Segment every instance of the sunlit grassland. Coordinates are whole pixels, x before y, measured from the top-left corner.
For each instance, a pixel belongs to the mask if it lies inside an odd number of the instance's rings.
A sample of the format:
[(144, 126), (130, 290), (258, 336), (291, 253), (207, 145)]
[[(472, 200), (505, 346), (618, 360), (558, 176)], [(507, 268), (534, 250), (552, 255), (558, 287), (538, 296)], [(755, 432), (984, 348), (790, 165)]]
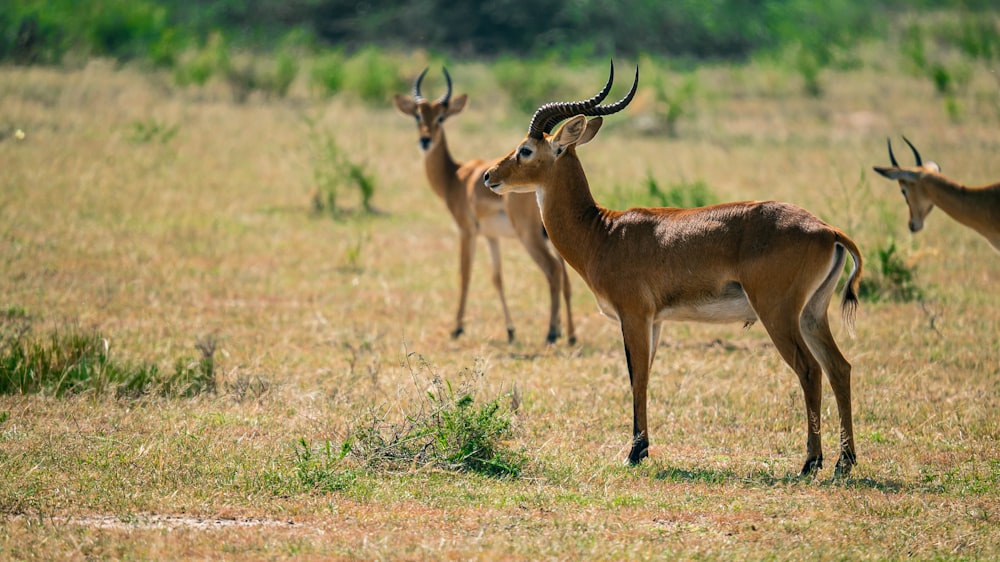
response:
[[(950, 175), (973, 186), (1000, 179), (998, 82), (987, 66), (975, 68), (956, 120), (929, 83), (900, 71), (891, 57), (871, 55), (860, 69), (827, 73), (824, 97), (803, 97), (795, 74), (759, 63), (737, 68), (707, 65), (694, 70), (699, 90), (676, 138), (641, 133), (638, 124), (656, 108), (644, 90), (627, 113), (609, 118), (598, 138), (579, 150), (598, 201), (640, 187), (650, 176), (663, 185), (702, 180), (719, 200), (780, 199), (801, 205), (848, 232), (862, 246), (872, 272), (874, 251), (895, 240), (924, 295), (920, 302), (862, 302), (854, 340), (834, 321), (840, 345), (854, 366), (854, 402), (859, 464), (847, 481), (832, 481), (838, 423), (828, 384), (823, 423), (827, 466), (815, 479), (795, 479), (804, 452), (805, 422), (800, 387), (759, 326), (667, 325), (650, 386), (651, 459), (639, 468), (625, 468), (632, 402), (618, 328), (601, 316), (580, 277), (572, 276), (579, 345), (543, 346), (548, 307), (542, 275), (512, 240), (504, 246), (506, 287), (519, 341), (508, 346), (484, 244), (477, 253), (465, 336), (448, 338), (458, 295), (457, 239), (449, 217), (426, 184), (411, 118), (349, 99), (314, 100), (297, 84), (286, 100), (233, 104), (223, 90), (172, 90), (161, 78), (97, 62), (78, 70), (0, 68), (0, 308), (23, 310), (39, 334), (69, 326), (98, 328), (118, 353), (136, 360), (170, 363), (208, 335), (218, 340), (219, 393), (190, 399), (4, 396), (0, 403), (0, 553), (7, 558), (229, 557), (280, 558), (298, 555), (379, 558), (729, 558), (995, 558), (1000, 550), (1000, 428), (1000, 258), (985, 241), (936, 210), (916, 237), (906, 232), (906, 207), (895, 185), (869, 171), (888, 162), (884, 137), (904, 134)], [(343, 459), (332, 489), (306, 486), (298, 443), (337, 448), (372, 407), (397, 420), (411, 414), (435, 375), (458, 382), (474, 371), (484, 398), (518, 390), (511, 447), (528, 457), (523, 475), (512, 480), (420, 468), (376, 472)], [(486, 64), (449, 64), (457, 92), (470, 92), (470, 108), (448, 123), (449, 142), (457, 159), (500, 157), (524, 136), (530, 115), (511, 108)], [(377, 215), (316, 216), (310, 209), (313, 175), (306, 118), (331, 131), (340, 147), (375, 174)], [(557, 71), (582, 99), (601, 87), (605, 66)], [(433, 72), (423, 87), (429, 97), (444, 86)], [(618, 61), (620, 82), (630, 75), (631, 61)]]

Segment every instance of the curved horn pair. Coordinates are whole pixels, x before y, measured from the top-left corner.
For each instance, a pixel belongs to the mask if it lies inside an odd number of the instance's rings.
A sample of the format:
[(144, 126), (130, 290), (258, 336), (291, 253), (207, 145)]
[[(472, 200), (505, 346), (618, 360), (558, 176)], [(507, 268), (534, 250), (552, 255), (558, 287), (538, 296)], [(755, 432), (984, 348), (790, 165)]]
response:
[(624, 98), (612, 104), (597, 105), (606, 98), (612, 86), (614, 75), (614, 68), (612, 60), (608, 80), (603, 89), (590, 99), (576, 102), (554, 102), (548, 103), (538, 108), (532, 118), (529, 128), (529, 137), (541, 139), (544, 133), (549, 133), (554, 125), (565, 119), (576, 115), (597, 116), (613, 114), (623, 109), (630, 103), (636, 92), (638, 83), (638, 66), (631, 90)]
[[(448, 72), (444, 66), (442, 68), (447, 84), (447, 92), (438, 99), (438, 103), (447, 107), (452, 93), (452, 81)], [(426, 67), (417, 78), (414, 84), (413, 92), (413, 96), (415, 100), (419, 101), (424, 99), (420, 91), (420, 86), (424, 77), (428, 71)]]
[[(914, 155), (917, 166), (922, 166), (922, 161), (921, 157), (919, 153), (912, 143), (904, 136), (902, 136), (903, 140), (907, 143)], [(899, 166), (895, 157), (894, 156), (891, 145), (891, 140), (887, 137), (887, 145), (891, 163), (893, 166), (898, 168)]]

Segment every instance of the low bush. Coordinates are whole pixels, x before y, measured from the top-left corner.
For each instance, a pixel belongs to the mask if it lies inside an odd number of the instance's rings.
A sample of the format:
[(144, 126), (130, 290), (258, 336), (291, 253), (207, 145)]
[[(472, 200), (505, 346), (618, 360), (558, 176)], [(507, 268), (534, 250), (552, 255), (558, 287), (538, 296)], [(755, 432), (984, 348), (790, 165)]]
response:
[(508, 448), (504, 442), (512, 433), (512, 414), (500, 402), (509, 395), (503, 395), (481, 402), (477, 401), (476, 379), (483, 377), (482, 370), (464, 371), (464, 379), (456, 390), (448, 380), (434, 374), (422, 399), (417, 401), (414, 411), (408, 412), (402, 421), (388, 421), (385, 411), (374, 408), (352, 429), (343, 450), (369, 468), (388, 469), (420, 468), (430, 466), (446, 470), (475, 472), (497, 477), (515, 477), (521, 474), (526, 458), (521, 454)]

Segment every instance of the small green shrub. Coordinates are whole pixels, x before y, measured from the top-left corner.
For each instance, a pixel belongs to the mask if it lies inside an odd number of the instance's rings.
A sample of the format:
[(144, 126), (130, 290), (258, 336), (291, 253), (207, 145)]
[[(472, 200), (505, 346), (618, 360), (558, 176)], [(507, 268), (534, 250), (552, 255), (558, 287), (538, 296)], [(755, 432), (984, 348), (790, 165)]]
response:
[(680, 119), (693, 113), (693, 103), (697, 89), (697, 80), (693, 74), (685, 77), (681, 83), (673, 88), (668, 88), (660, 73), (653, 78), (652, 85), (657, 104), (657, 113), (664, 121), (667, 135), (674, 138), (678, 137), (677, 124)]
[(306, 123), (309, 129), (309, 142), (313, 158), (313, 174), (315, 185), (312, 202), (314, 212), (329, 214), (337, 218), (345, 214), (339, 198), (343, 187), (354, 187), (360, 196), (362, 210), (366, 213), (375, 213), (372, 202), (375, 192), (375, 179), (364, 164), (352, 160), (339, 146), (331, 133), (320, 129), (316, 121), (306, 118)]
[(225, 76), (231, 75), (232, 69), (228, 46), (223, 35), (219, 32), (211, 33), (203, 46), (179, 61), (174, 68), (174, 80), (180, 86), (186, 86), (190, 85), (201, 86), (207, 83), (213, 75), (218, 74)]
[(859, 297), (866, 300), (877, 302), (885, 301), (894, 302), (910, 302), (919, 300), (923, 298), (923, 292), (915, 283), (916, 269), (915, 265), (908, 265), (903, 258), (899, 255), (895, 240), (890, 239), (886, 246), (876, 248), (875, 253), (866, 260), (868, 274), (862, 278), (859, 290)]
[(381, 50), (374, 47), (368, 47), (358, 52), (347, 60), (344, 67), (345, 76), (343, 85), (344, 89), (358, 95), (362, 101), (376, 105), (387, 105), (394, 93), (406, 90), (407, 84), (401, 77), (398, 64)]
[(313, 92), (322, 97), (328, 97), (338, 93), (342, 90), (346, 79), (345, 57), (341, 51), (329, 51), (320, 55), (313, 61), (310, 74), (310, 84)]
[(331, 441), (326, 440), (320, 448), (314, 450), (303, 437), (296, 445), (294, 453), (293, 470), (296, 482), (300, 488), (325, 492), (341, 491), (349, 487), (353, 483), (355, 476), (353, 472), (344, 468), (339, 462), (351, 451), (346, 444), (335, 450), (332, 446)]
[(297, 59), (293, 54), (283, 51), (277, 54), (272, 67), (262, 78), (261, 85), (262, 89), (270, 95), (275, 95), (280, 98), (286, 97), (291, 86), (299, 72), (299, 64)]
[(900, 41), (900, 50), (908, 60), (910, 65), (910, 72), (915, 75), (921, 75), (927, 66), (927, 57), (924, 39), (924, 34), (923, 27), (918, 23), (914, 23), (907, 26), (902, 33)]
[(159, 37), (150, 43), (147, 53), (149, 60), (155, 67), (164, 68), (174, 68), (176, 64), (180, 61), (182, 54), (188, 45), (188, 41), (187, 37), (175, 28), (165, 28), (159, 36)]
[(418, 401), (416, 411), (407, 413), (403, 421), (394, 423), (387, 420), (385, 412), (374, 409), (351, 431), (345, 446), (352, 456), (371, 468), (384, 468), (395, 469), (431, 466), (447, 470), (468, 471), (498, 477), (515, 477), (520, 475), (526, 460), (523, 455), (506, 447), (503, 440), (511, 434), (511, 414), (501, 404), (502, 395), (481, 403), (477, 403), (474, 379), (482, 376), (482, 371), (465, 371), (466, 378), (456, 391), (450, 383), (435, 374), (422, 400)]

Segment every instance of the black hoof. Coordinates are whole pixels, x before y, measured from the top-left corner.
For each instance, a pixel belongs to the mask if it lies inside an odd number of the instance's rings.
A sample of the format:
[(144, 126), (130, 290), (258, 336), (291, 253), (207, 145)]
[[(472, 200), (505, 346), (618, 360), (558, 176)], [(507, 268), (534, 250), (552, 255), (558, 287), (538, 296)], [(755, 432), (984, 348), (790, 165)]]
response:
[(556, 342), (560, 336), (559, 330), (550, 328), (550, 329), (546, 337), (546, 344), (550, 345), (556, 343)]
[(568, 341), (568, 345), (572, 346), (576, 345), (577, 341), (576, 337), (574, 336), (570, 336), (567, 341)]
[(515, 333), (513, 328), (508, 328), (507, 332), (508, 338), (508, 343), (514, 343), (515, 339)]
[(851, 470), (857, 463), (856, 456), (850, 452), (843, 452), (837, 462), (835, 469), (835, 478), (845, 478), (849, 477)]
[(464, 332), (463, 328), (460, 327), (455, 329), (455, 330), (451, 332), (451, 337), (452, 339), (456, 339), (460, 337)]
[(822, 468), (823, 464), (823, 460), (822, 456), (807, 459), (800, 473), (800, 476), (807, 476)]
[(636, 439), (625, 463), (629, 466), (634, 466), (639, 464), (644, 459), (648, 457), (648, 452), (649, 444), (647, 439)]

